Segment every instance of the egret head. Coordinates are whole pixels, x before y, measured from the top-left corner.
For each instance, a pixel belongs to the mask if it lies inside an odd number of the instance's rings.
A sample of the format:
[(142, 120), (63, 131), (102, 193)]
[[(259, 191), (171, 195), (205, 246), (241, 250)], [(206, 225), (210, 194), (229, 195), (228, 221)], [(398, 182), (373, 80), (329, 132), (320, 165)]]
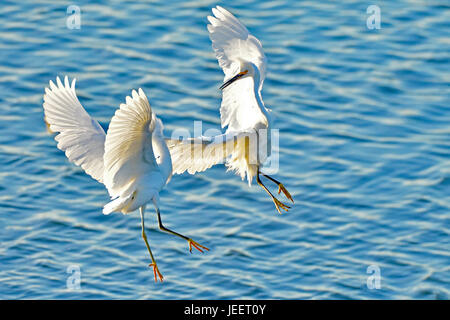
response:
[(257, 68), (253, 63), (246, 61), (242, 61), (240, 65), (239, 72), (234, 76), (225, 82), (225, 84), (224, 82), (220, 88), (222, 90), (229, 86), (230, 85), (234, 82), (242, 78), (247, 77), (253, 77), (258, 74), (258, 72)]

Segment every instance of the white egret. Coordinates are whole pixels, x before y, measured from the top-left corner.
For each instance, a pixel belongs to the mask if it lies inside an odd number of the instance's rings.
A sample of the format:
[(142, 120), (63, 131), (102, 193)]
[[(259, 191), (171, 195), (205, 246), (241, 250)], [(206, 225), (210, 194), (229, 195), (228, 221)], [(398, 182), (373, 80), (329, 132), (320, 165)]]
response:
[(50, 88), (46, 88), (43, 103), (46, 121), (51, 131), (59, 133), (55, 138), (58, 143), (58, 148), (65, 152), (68, 159), (83, 168), (85, 172), (101, 183), (105, 185), (111, 197), (112, 201), (104, 206), (103, 213), (120, 212), (127, 214), (139, 209), (142, 223), (142, 235), (151, 258), (155, 281), (163, 279), (147, 240), (144, 223), (144, 213), (147, 203), (152, 201), (157, 213), (159, 228), (163, 231), (170, 233), (188, 241), (190, 253), (193, 247), (202, 252), (209, 249), (197, 243), (190, 238), (173, 231), (163, 226), (159, 208), (159, 193), (170, 180), (172, 173), (172, 163), (168, 148), (163, 137), (163, 125), (152, 110), (142, 89), (132, 91), (132, 97), (127, 96), (125, 105), (123, 103), (112, 118), (107, 135), (97, 121), (93, 120), (81, 105), (76, 95), (74, 78), (70, 85), (66, 75), (63, 83), (57, 78), (57, 86), (50, 80)]
[[(258, 184), (269, 194), (280, 214), (280, 207), (287, 212), (290, 207), (279, 200), (272, 194), (260, 180), (260, 174), (277, 184), (278, 188), (278, 193), (283, 192), (288, 199), (294, 202), (289, 192), (281, 183), (260, 171), (262, 166), (270, 155), (271, 143), (271, 135), (266, 133), (271, 129), (272, 118), (270, 109), (266, 108), (262, 99), (261, 93), (266, 71), (266, 59), (260, 41), (248, 32), (247, 28), (234, 16), (224, 8), (218, 6), (212, 9), (214, 17), (208, 16), (209, 23), (208, 29), (213, 48), (219, 63), (225, 75), (224, 82), (220, 88), (223, 95), (220, 110), (222, 128), (227, 127), (225, 134), (213, 137), (201, 137), (183, 140), (167, 140), (174, 165), (173, 172), (179, 174), (187, 171), (191, 174), (205, 170), (226, 159), (226, 166), (240, 175), (243, 180), (247, 176), (249, 186), (255, 176)], [(257, 146), (250, 151), (250, 145)]]

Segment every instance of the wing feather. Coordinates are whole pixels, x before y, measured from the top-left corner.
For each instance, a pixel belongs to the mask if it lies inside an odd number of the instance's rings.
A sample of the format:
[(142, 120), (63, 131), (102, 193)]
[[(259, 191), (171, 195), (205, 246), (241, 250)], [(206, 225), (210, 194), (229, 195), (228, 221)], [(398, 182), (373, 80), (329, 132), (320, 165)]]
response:
[(210, 24), (207, 26), (212, 44), (214, 50), (220, 66), (224, 70), (226, 80), (235, 75), (239, 67), (239, 63), (240, 59), (251, 62), (257, 66), (260, 73), (260, 79), (259, 88), (261, 88), (265, 77), (266, 69), (266, 58), (263, 51), (261, 43), (258, 39), (248, 32), (247, 28), (234, 16), (224, 8), (218, 6), (212, 10), (215, 17), (207, 16)]
[(165, 139), (170, 152), (173, 165), (173, 174), (181, 174), (186, 171), (190, 174), (193, 174), (204, 171), (217, 164), (224, 163), (236, 150), (242, 143), (243, 139), (252, 134), (249, 132), (244, 132), (234, 133), (231, 132), (213, 137), (200, 137), (181, 140), (173, 139)]
[(131, 97), (127, 96), (125, 104), (121, 104), (112, 119), (106, 137), (105, 145), (104, 164), (105, 168), (104, 177), (104, 183), (112, 197), (118, 196), (122, 190), (128, 186), (138, 177), (158, 168), (155, 159), (152, 146), (152, 133), (155, 127), (155, 116), (143, 91), (140, 88), (138, 93), (134, 89)]
[(250, 62), (258, 68), (259, 76), (259, 83), (254, 83), (254, 78), (243, 78), (235, 82), (223, 90), (223, 96), (220, 111), (222, 128), (228, 126), (229, 131), (247, 130), (259, 122), (267, 122), (266, 116), (260, 108), (265, 108), (262, 102), (260, 90), (261, 92), (266, 70), (266, 59), (260, 41), (248, 32), (247, 28), (235, 17), (231, 13), (219, 6), (212, 9), (214, 17), (210, 16), (208, 18), (209, 22), (208, 29), (213, 48), (219, 63), (225, 75), (224, 82), (236, 75), (238, 73), (242, 61)]
[(75, 87), (76, 79), (74, 79), (70, 85), (67, 75), (63, 84), (58, 76), (56, 80), (57, 84), (50, 81), (49, 88), (45, 88), (44, 101), (43, 106), (45, 115), (45, 119), (51, 131), (60, 133), (54, 137), (58, 143), (57, 147), (64, 152), (69, 160), (77, 165), (82, 167), (84, 171), (98, 181), (103, 183), (103, 160), (105, 136), (105, 132), (98, 122), (92, 119), (80, 103), (76, 95)]

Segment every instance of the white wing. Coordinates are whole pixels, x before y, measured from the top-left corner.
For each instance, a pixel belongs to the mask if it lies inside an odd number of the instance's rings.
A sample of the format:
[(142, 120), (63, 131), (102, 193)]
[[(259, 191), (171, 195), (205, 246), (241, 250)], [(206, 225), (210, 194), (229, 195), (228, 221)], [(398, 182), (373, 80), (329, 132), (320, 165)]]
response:
[(60, 133), (54, 138), (58, 143), (58, 148), (65, 152), (68, 159), (83, 168), (85, 172), (100, 182), (103, 182), (103, 160), (105, 136), (105, 132), (97, 121), (93, 120), (81, 105), (76, 95), (75, 88), (76, 79), (73, 79), (71, 86), (66, 75), (63, 85), (58, 76), (56, 85), (50, 80), (50, 89), (45, 87), (44, 103), (43, 103), (45, 119), (49, 126), (51, 131)]
[(154, 129), (156, 120), (146, 97), (143, 91), (140, 88), (138, 94), (134, 89), (132, 92), (132, 97), (126, 96), (126, 104), (121, 104), (112, 119), (106, 137), (105, 145), (104, 164), (105, 168), (104, 175), (104, 183), (112, 197), (119, 196), (121, 191), (128, 186), (137, 178), (145, 174), (158, 169), (155, 159), (152, 147), (152, 133)]
[(242, 60), (253, 63), (257, 68), (259, 72), (259, 83), (253, 83), (253, 78), (244, 78), (232, 84), (223, 90), (223, 96), (220, 113), (221, 113), (221, 123), (222, 127), (228, 126), (231, 130), (247, 129), (259, 121), (264, 121), (265, 116), (261, 113), (261, 108), (264, 108), (260, 94), (265, 76), (266, 70), (266, 59), (260, 42), (257, 38), (250, 34), (244, 25), (228, 11), (219, 6), (212, 9), (214, 17), (208, 15), (209, 24), (208, 29), (214, 50), (220, 66), (223, 70), (225, 74), (224, 82), (237, 74)]
[(217, 164), (222, 163), (231, 155), (235, 152), (237, 147), (240, 147), (245, 137), (250, 134), (246, 132), (242, 132), (238, 133), (228, 133), (212, 137), (205, 137), (193, 138), (182, 140), (170, 139), (166, 139), (166, 143), (169, 148), (172, 160), (173, 168), (173, 173), (180, 174), (186, 171), (190, 174), (204, 171)]
[(239, 67), (240, 59), (251, 62), (256, 65), (260, 73), (260, 79), (259, 88), (261, 88), (265, 77), (266, 69), (266, 58), (263, 51), (262, 46), (259, 40), (248, 32), (247, 28), (234, 16), (224, 8), (218, 6), (212, 10), (215, 17), (208, 16), (208, 19), (211, 24), (207, 26), (212, 44), (214, 50), (220, 66), (223, 70), (225, 74), (225, 79), (228, 79), (235, 75)]

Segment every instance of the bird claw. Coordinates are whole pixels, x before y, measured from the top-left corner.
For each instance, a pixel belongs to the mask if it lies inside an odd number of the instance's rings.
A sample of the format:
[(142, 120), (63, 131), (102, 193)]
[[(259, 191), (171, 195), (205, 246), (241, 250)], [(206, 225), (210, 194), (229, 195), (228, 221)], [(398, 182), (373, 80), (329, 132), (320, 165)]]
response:
[(276, 198), (274, 196), (273, 200), (275, 204), (276, 208), (278, 212), (278, 213), (282, 214), (281, 209), (280, 211), (280, 207), (287, 212), (291, 207), (283, 203)]
[(202, 249), (209, 251), (209, 248), (206, 247), (201, 245), (195, 241), (191, 239), (188, 239), (189, 246), (189, 250), (191, 254), (192, 252), (192, 247), (193, 247), (202, 253), (205, 252)]
[(153, 267), (154, 276), (155, 278), (155, 282), (158, 282), (158, 280), (157, 276), (159, 276), (160, 281), (163, 282), (163, 277), (158, 268), (155, 262), (150, 264), (149, 263), (149, 267)]
[(279, 195), (282, 191), (286, 197), (293, 203), (294, 203), (294, 201), (291, 195), (288, 191), (284, 186), (284, 185), (280, 183), (278, 186), (279, 187), (278, 189), (278, 193)]

